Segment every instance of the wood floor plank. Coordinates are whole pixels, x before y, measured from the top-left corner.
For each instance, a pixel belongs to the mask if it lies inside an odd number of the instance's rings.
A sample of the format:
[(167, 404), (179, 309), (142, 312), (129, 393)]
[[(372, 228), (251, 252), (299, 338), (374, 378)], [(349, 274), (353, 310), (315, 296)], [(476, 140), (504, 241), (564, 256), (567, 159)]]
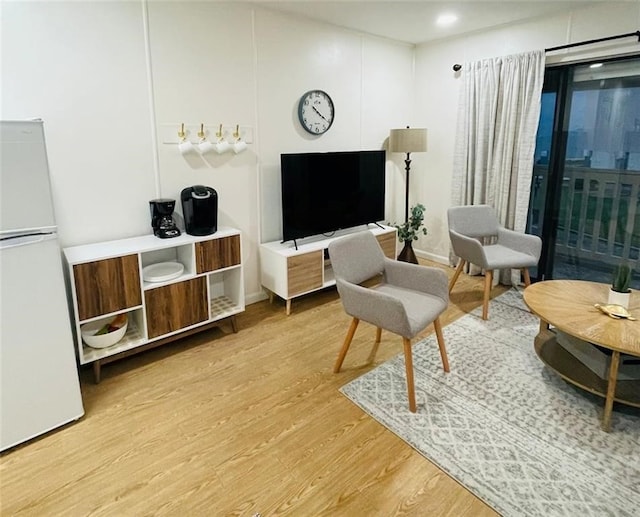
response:
[[(494, 511), (339, 393), (339, 387), (403, 351), (400, 337), (384, 332), (374, 360), (369, 358), (375, 339), (375, 328), (365, 323), (360, 324), (340, 374), (331, 373), (350, 321), (333, 288), (296, 299), (289, 317), (280, 302), (252, 304), (237, 318), (238, 334), (225, 325), (102, 367), (102, 383), (94, 384), (90, 368), (80, 373), (86, 415), (80, 420), (0, 455), (0, 514), (13, 516), (28, 515), (243, 515), (371, 515), (496, 516)], [(483, 278), (461, 275), (454, 289), (449, 308), (441, 318), (443, 326), (482, 304)], [(454, 269), (440, 266), (452, 277)], [(497, 287), (494, 296), (505, 290)]]

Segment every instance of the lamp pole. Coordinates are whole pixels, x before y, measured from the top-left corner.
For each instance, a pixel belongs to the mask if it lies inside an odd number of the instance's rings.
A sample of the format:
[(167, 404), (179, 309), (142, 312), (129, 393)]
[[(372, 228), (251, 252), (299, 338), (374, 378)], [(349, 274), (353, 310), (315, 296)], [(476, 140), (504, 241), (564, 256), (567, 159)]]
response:
[(405, 196), (405, 222), (408, 222), (408, 217), (409, 195), (409, 189), (410, 167), (411, 161), (410, 156), (410, 152), (407, 152), (405, 162), (406, 177)]

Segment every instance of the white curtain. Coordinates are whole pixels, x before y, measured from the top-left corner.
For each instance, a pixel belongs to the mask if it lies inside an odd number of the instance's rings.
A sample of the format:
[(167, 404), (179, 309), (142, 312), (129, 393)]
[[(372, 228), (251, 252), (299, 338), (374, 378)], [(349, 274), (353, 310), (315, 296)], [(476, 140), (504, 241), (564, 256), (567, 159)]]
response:
[[(534, 155), (545, 66), (545, 53), (543, 50), (494, 58), (464, 64), (461, 72), (463, 83), (460, 96), (453, 170), (452, 205), (487, 204), (493, 206), (501, 223), (507, 228), (522, 232), (525, 230), (530, 194)], [(514, 271), (513, 282), (508, 271), (504, 271), (499, 278), (502, 283), (516, 283), (519, 273)]]

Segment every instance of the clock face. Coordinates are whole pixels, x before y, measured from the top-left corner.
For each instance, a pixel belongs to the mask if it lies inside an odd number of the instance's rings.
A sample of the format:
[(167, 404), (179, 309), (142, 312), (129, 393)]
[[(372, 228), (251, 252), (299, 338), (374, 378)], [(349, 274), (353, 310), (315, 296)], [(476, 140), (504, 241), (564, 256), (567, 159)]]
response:
[(334, 105), (329, 95), (323, 91), (319, 90), (311, 90), (303, 95), (299, 101), (298, 114), (301, 125), (308, 132), (315, 135), (319, 135), (324, 133), (331, 127), (334, 117)]

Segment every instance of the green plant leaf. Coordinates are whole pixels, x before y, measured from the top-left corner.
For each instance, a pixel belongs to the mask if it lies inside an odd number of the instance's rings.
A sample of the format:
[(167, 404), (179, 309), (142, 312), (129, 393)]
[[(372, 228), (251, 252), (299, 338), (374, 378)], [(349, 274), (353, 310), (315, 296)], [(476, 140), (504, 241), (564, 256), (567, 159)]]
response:
[(392, 225), (398, 230), (398, 238), (400, 242), (418, 240), (420, 231), (423, 235), (427, 235), (427, 229), (423, 225), (425, 208), (423, 204), (418, 204), (410, 208), (410, 214), (408, 219), (405, 223)]

